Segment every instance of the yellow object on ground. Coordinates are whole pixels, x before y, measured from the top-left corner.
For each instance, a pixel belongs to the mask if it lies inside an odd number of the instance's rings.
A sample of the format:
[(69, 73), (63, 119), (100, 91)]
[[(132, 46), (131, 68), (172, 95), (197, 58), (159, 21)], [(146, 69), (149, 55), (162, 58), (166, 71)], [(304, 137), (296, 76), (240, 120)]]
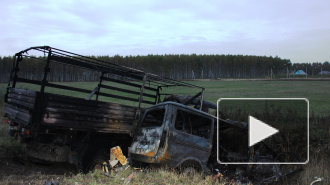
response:
[(117, 159), (122, 165), (126, 165), (127, 164), (127, 160), (125, 156), (124, 156), (120, 147), (118, 146), (114, 147), (110, 149), (111, 152)]

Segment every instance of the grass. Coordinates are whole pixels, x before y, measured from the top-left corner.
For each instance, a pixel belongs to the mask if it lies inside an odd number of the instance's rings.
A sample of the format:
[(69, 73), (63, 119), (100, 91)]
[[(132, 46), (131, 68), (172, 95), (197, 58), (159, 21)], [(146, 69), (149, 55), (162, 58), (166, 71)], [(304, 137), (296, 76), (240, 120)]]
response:
[(3, 105), (4, 104), (0, 103), (0, 108), (1, 106), (0, 113), (0, 149), (4, 149), (12, 151), (15, 155), (24, 153), (25, 149), (25, 146), (19, 143), (18, 143), (16, 139), (12, 137), (9, 137), (8, 132), (8, 125), (4, 122), (6, 122), (4, 117), (3, 116)]
[[(188, 82), (205, 88), (205, 95), (204, 99), (211, 102), (216, 103), (219, 98), (307, 98), (310, 103), (310, 113), (316, 116), (324, 116), (330, 114), (329, 104), (330, 100), (330, 83), (327, 81), (190, 81)], [(66, 82), (60, 84), (68, 86), (93, 90), (97, 86), (98, 82)], [(50, 92), (65, 95), (70, 95), (83, 98), (87, 98), (88, 94), (71, 91), (55, 89), (46, 87), (46, 92)], [(169, 92), (184, 95), (193, 95), (198, 92), (188, 88), (177, 87), (169, 88)], [(39, 86), (21, 83), (17, 83), (17, 87), (35, 90), (40, 90)], [(8, 84), (0, 84), (0, 98), (2, 98)], [(104, 97), (100, 97), (100, 101), (112, 101), (120, 103), (118, 100)], [(127, 88), (122, 85), (115, 84), (108, 82), (107, 85), (112, 84), (118, 87)], [(124, 93), (117, 93), (117, 95), (128, 96)], [(127, 102), (131, 105), (135, 104), (131, 102)], [(137, 96), (129, 96), (132, 97), (137, 98)]]
[(310, 103), (310, 113), (314, 112), (314, 114), (319, 116), (328, 115), (330, 112), (329, 106), (330, 98), (330, 83), (327, 81), (212, 81), (204, 83), (204, 82), (193, 81), (194, 84), (203, 86), (206, 90), (205, 99), (215, 103), (219, 98), (307, 98)]
[(320, 153), (314, 153), (311, 155), (309, 163), (304, 166), (305, 170), (300, 173), (298, 177), (297, 175), (296, 181), (292, 181), (291, 183), (300, 184), (309, 184), (316, 179), (314, 178), (316, 177), (323, 178), (323, 182), (318, 184), (329, 184), (330, 182), (330, 170), (329, 165), (330, 167), (330, 162), (329, 155), (327, 155), (322, 152)]
[(83, 184), (87, 181), (91, 184), (111, 184), (109, 183), (118, 184), (126, 184), (130, 179), (130, 184), (212, 184), (214, 180), (210, 177), (205, 178), (202, 174), (197, 174), (193, 176), (188, 177), (188, 175), (183, 175), (176, 172), (171, 171), (162, 169), (146, 170), (141, 171), (137, 170), (130, 169), (123, 172), (116, 173), (110, 174), (110, 177), (104, 175), (104, 173), (100, 171), (96, 171), (92, 173), (85, 175), (79, 174), (73, 178), (65, 180), (64, 182), (70, 184), (77, 182)]
[(39, 174), (30, 175), (29, 178), (19, 179), (15, 176), (9, 176), (4, 179), (0, 184), (43, 184), (45, 181), (50, 182), (58, 181), (62, 184), (90, 185), (107, 184), (165, 184), (199, 184), (203, 185), (210, 184), (233, 184), (235, 183), (224, 178), (215, 178), (211, 176), (205, 176), (201, 174), (196, 174), (192, 176), (171, 171), (163, 169), (141, 170), (136, 170), (129, 168), (127, 170), (118, 172), (114, 172), (109, 175), (105, 175), (105, 173), (101, 171), (97, 171), (91, 172), (87, 174), (78, 174), (69, 176), (65, 175), (49, 175), (47, 176)]
[[(280, 130), (280, 132), (272, 137), (263, 140), (276, 151), (289, 152), (293, 152), (299, 155), (300, 159), (299, 161), (303, 162), (307, 160), (307, 114), (307, 103), (302, 100), (297, 101), (295, 100), (288, 101), (276, 100), (260, 101), (262, 100), (244, 100), (238, 101), (228, 100), (220, 101), (219, 108), (222, 113), (222, 118), (227, 119), (227, 118), (248, 123), (249, 114)], [(247, 147), (248, 138), (244, 135), (242, 140), (231, 141), (231, 138), (237, 138), (239, 137), (234, 135), (238, 132), (233, 131), (232, 135), (226, 136), (227, 140), (231, 142), (229, 147), (237, 146), (233, 148), (246, 149), (238, 146), (241, 146), (240, 142), (245, 143)], [(261, 150), (258, 145), (253, 148), (261, 153)], [(220, 135), (224, 136), (222, 132)], [(241, 151), (242, 153), (247, 151)]]
[[(287, 184), (309, 184), (313, 181), (315, 176), (324, 178), (324, 184), (330, 184), (330, 144), (329, 140), (330, 136), (330, 111), (329, 107), (330, 99), (330, 83), (327, 81), (190, 81), (188, 82), (205, 88), (205, 100), (216, 103), (219, 98), (307, 98), (310, 103), (310, 162), (303, 167), (306, 169), (297, 176), (295, 181), (288, 181)], [(1, 183), (8, 184), (26, 184), (30, 182), (34, 184), (43, 184), (45, 180), (58, 180), (64, 184), (120, 184), (125, 183), (125, 179), (134, 172), (136, 172), (130, 183), (133, 184), (210, 184), (219, 183), (219, 180), (213, 179), (213, 176), (208, 176), (196, 175), (192, 177), (188, 177), (168, 170), (155, 170), (147, 172), (134, 171), (132, 168), (126, 171), (118, 174), (114, 174), (110, 177), (106, 176), (100, 172), (84, 174), (54, 176), (50, 175), (46, 176), (36, 174), (25, 178), (14, 176), (9, 176), (3, 179)], [(7, 137), (7, 125), (2, 123), (6, 121), (0, 116), (0, 148), (5, 148), (12, 151), (23, 152), (24, 148), (11, 138)], [(60, 83), (65, 85), (93, 90), (96, 86), (98, 82), (76, 82), (72, 83)], [(52, 92), (65, 95), (69, 95), (84, 98), (89, 95), (70, 91), (61, 91), (50, 88), (46, 88), (46, 92)], [(0, 84), (0, 115), (3, 115), (3, 98), (5, 93), (7, 84)], [(177, 94), (188, 95), (190, 91), (183, 88), (176, 87), (171, 90)], [(17, 84), (17, 87), (24, 88), (29, 88), (33, 90), (39, 90), (38, 86), (23, 84)], [(227, 184), (231, 182), (225, 179), (221, 179), (220, 184)], [(109, 98), (101, 98), (102, 101), (117, 101)]]
[(1, 118), (0, 121), (1, 121), (0, 126), (0, 148), (3, 149), (9, 150), (13, 152), (15, 153), (13, 154), (20, 154), (24, 153), (25, 149), (25, 146), (17, 142), (17, 141), (15, 138), (11, 137), (8, 136), (8, 125), (3, 122), (5, 122), (3, 118)]

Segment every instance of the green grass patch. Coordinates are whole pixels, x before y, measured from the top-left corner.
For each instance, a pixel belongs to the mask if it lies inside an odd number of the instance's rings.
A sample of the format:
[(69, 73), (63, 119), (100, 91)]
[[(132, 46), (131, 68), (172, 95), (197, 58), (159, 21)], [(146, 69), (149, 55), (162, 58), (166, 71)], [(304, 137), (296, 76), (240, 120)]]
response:
[[(316, 116), (326, 116), (330, 114), (329, 104), (330, 102), (330, 83), (327, 81), (189, 81), (189, 83), (200, 86), (205, 88), (205, 95), (204, 99), (211, 102), (216, 103), (219, 98), (307, 98), (310, 103), (310, 113)], [(65, 95), (69, 95), (82, 98), (86, 98), (89, 94), (46, 87), (46, 92)], [(57, 83), (59, 84), (74, 87), (88, 89), (91, 91), (97, 86), (98, 82), (67, 82), (63, 83)], [(177, 87), (168, 88), (168, 92), (181, 95), (193, 95), (199, 91), (195, 91), (190, 88)], [(20, 83), (16, 84), (18, 88), (36, 90), (40, 90), (39, 86), (29, 84)], [(7, 84), (0, 84), (0, 100), (4, 101), (3, 98)], [(104, 97), (100, 96), (99, 100), (104, 101), (110, 101), (118, 103), (123, 101), (117, 99)], [(129, 95), (121, 92), (111, 91), (116, 94), (137, 99), (138, 95)], [(107, 85), (113, 85), (117, 87), (126, 88), (124, 85), (107, 82)], [(133, 102), (126, 102), (130, 105), (137, 105)], [(107, 90), (106, 92), (111, 90)]]
[[(325, 116), (330, 114), (329, 106), (330, 100), (330, 83), (327, 81), (189, 81), (189, 83), (200, 86), (205, 88), (205, 95), (204, 99), (211, 102), (216, 103), (219, 98), (307, 98), (310, 103), (310, 113), (316, 116)], [(46, 87), (46, 92), (65, 95), (73, 96), (82, 98), (86, 98), (89, 94)], [(92, 90), (97, 86), (98, 82), (66, 82), (64, 83), (57, 83), (59, 84), (74, 87)], [(168, 90), (168, 92), (183, 95), (193, 95), (199, 91), (194, 92), (191, 88), (173, 87)], [(40, 86), (32, 85), (30, 84), (18, 83), (17, 86), (19, 88), (35, 90), (40, 90)], [(7, 84), (0, 84), (0, 100), (4, 101), (3, 98)], [(100, 97), (99, 101), (110, 101), (118, 103), (123, 101), (112, 98)], [(129, 95), (120, 92), (112, 91), (112, 93), (128, 97), (137, 98), (139, 95)], [(117, 87), (126, 88), (122, 85), (108, 82), (107, 85), (113, 85)], [(127, 102), (131, 105), (137, 105), (133, 102)]]

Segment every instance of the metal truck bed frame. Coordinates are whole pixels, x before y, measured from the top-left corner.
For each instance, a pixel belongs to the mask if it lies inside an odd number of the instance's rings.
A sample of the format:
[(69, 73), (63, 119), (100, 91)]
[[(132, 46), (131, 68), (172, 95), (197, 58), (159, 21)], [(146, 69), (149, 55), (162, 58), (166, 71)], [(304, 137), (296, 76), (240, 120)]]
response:
[[(110, 63), (94, 58), (85, 56), (62, 50), (47, 46), (40, 46), (36, 47), (31, 47), (15, 54), (15, 59), (13, 63), (13, 68), (11, 72), (9, 86), (15, 88), (16, 82), (20, 82), (41, 85), (40, 93), (44, 93), (45, 87), (51, 87), (74, 91), (76, 91), (91, 94), (85, 99), (90, 99), (95, 93), (97, 101), (99, 96), (103, 96), (125, 100), (139, 102), (138, 107), (140, 107), (142, 103), (153, 105), (161, 102), (161, 95), (167, 95), (161, 93), (163, 87), (175, 87), (180, 86), (200, 89), (200, 92), (192, 97), (195, 99), (200, 97), (201, 109), (203, 101), (204, 88), (184, 82), (161, 77), (135, 69), (115, 64)], [(72, 87), (51, 83), (47, 81), (47, 76), (50, 71), (49, 65), (53, 62), (91, 70), (101, 72), (100, 79), (98, 86), (93, 90)], [(43, 78), (40, 81), (23, 78), (18, 77), (20, 61), (21, 63), (25, 57), (39, 59), (45, 61), (44, 72)], [(102, 84), (103, 81), (108, 81), (123, 84), (129, 86), (140, 88), (139, 92)], [(140, 96), (136, 99), (108, 93), (101, 92), (101, 88), (128, 93)], [(38, 58), (27, 53), (32, 50), (37, 51), (48, 57)], [(147, 101), (143, 99), (143, 96), (152, 98), (156, 101)], [(145, 90), (153, 91), (155, 94), (144, 93)]]
[[(30, 125), (33, 130), (37, 130), (44, 126), (49, 126), (81, 130), (94, 128), (100, 131), (111, 132), (123, 132), (127, 133), (134, 128), (141, 116), (143, 109), (141, 105), (154, 105), (160, 103), (164, 97), (169, 95), (169, 93), (162, 93), (162, 89), (176, 87), (186, 87), (195, 89), (199, 92), (183, 104), (193, 104), (200, 109), (202, 109), (203, 101), (204, 88), (184, 82), (161, 77), (135, 69), (103, 61), (92, 57), (88, 57), (54, 48), (47, 46), (40, 46), (26, 49), (15, 54), (12, 69), (5, 99), (5, 112), (9, 118), (20, 120), (24, 125)], [(58, 63), (62, 65), (67, 65), (94, 71), (100, 74), (97, 86), (93, 89), (86, 89), (60, 84), (52, 83), (47, 80), (52, 63)], [(42, 60), (44, 63), (44, 71), (42, 79), (38, 80), (19, 77), (20, 63), (26, 58), (32, 58), (36, 60)], [(67, 96), (53, 94), (45, 92), (46, 87), (54, 88), (85, 93), (87, 97), (84, 99), (75, 97), (71, 93)], [(126, 100), (122, 102), (136, 102), (137, 106), (128, 106), (121, 103), (119, 104), (99, 101), (99, 96), (109, 97), (115, 99)], [(40, 91), (23, 90), (16, 87), (17, 82), (39, 85)], [(94, 112), (95, 110), (102, 110), (108, 107), (109, 111)], [(39, 54), (35, 55), (29, 55), (28, 52), (35, 52)], [(94, 95), (95, 100), (91, 100)], [(120, 125), (115, 124), (119, 121)], [(91, 115), (87, 112), (93, 112)], [(121, 128), (125, 125), (125, 129)]]

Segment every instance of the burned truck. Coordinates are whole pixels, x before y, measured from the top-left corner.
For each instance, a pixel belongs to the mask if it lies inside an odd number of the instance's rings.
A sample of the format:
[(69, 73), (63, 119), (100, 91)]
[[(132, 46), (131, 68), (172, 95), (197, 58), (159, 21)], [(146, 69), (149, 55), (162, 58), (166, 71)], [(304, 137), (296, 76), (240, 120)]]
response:
[[(209, 113), (209, 109), (217, 109), (216, 105), (200, 99), (196, 97), (188, 97), (171, 95), (164, 98), (164, 102), (153, 106), (145, 111), (144, 115), (138, 125), (129, 151), (129, 156), (132, 165), (140, 164), (141, 165), (155, 164), (159, 166), (165, 166), (177, 169), (182, 172), (199, 172), (222, 174), (235, 178), (240, 181), (262, 183), (267, 183), (280, 181), (289, 176), (296, 174), (302, 170), (302, 165), (297, 164), (287, 165), (277, 164), (278, 162), (299, 161), (299, 157), (295, 153), (276, 151), (270, 145), (263, 141), (247, 150), (239, 150), (232, 145), (237, 145), (248, 146), (248, 124), (244, 122), (230, 120), (221, 118), (221, 112), (213, 111), (213, 115)], [(226, 165), (219, 164), (219, 161), (226, 162), (261, 162), (270, 164)]]
[[(187, 83), (161, 77), (135, 69), (107, 62), (91, 57), (84, 56), (47, 46), (32, 47), (15, 54), (13, 65), (5, 97), (5, 106), (4, 111), (9, 127), (9, 133), (27, 146), (26, 152), (33, 160), (49, 162), (68, 162), (73, 164), (83, 171), (87, 171), (96, 163), (94, 159), (104, 151), (109, 151), (110, 147), (120, 146), (126, 156), (141, 115), (152, 105), (160, 104), (165, 96), (171, 95), (175, 88), (192, 88), (191, 92), (196, 92), (196, 97), (203, 99), (204, 88)], [(49, 81), (49, 75), (57, 75), (58, 69), (66, 69), (67, 67), (76, 68), (91, 75), (99, 75), (99, 80), (92, 89), (88, 86), (71, 83), (58, 83)], [(41, 79), (29, 78), (23, 78), (24, 65), (33, 65), (33, 61), (43, 65), (43, 74)]]
[[(169, 79), (127, 67), (80, 55), (47, 46), (29, 48), (20, 52), (15, 55), (5, 98), (5, 116), (9, 125), (9, 134), (15, 137), (21, 142), (26, 143), (26, 152), (33, 160), (49, 162), (68, 162), (75, 165), (81, 170), (86, 172), (99, 162), (101, 156), (111, 148), (115, 146), (120, 146), (125, 154), (129, 156), (132, 166), (135, 162), (150, 164), (164, 164), (169, 167), (185, 169), (195, 169), (206, 172), (220, 168), (217, 159), (219, 153), (221, 160), (229, 161), (242, 160), (256, 161), (260, 159), (285, 161), (286, 154), (276, 152), (266, 144), (262, 142), (270, 155), (260, 156), (252, 151), (244, 155), (239, 152), (229, 150), (233, 136), (226, 141), (217, 139), (217, 133), (233, 128), (235, 133), (246, 133), (248, 126), (244, 123), (221, 119), (215, 116), (220, 113), (215, 110), (212, 114), (208, 109), (216, 109), (216, 105), (204, 100), (204, 88), (185, 82)], [(63, 70), (66, 66), (77, 68), (90, 75), (99, 75), (99, 81), (92, 87), (85, 84), (49, 82), (49, 76), (54, 74), (59, 68)], [(42, 79), (24, 78), (20, 75), (24, 70), (21, 64), (38, 61), (44, 65)], [(287, 175), (297, 171), (302, 168), (288, 169), (286, 173), (280, 166), (271, 166), (269, 180), (277, 180)], [(192, 95), (180, 96), (173, 94), (181, 88), (188, 88)], [(255, 172), (250, 166), (245, 166), (246, 171)], [(34, 51), (37, 55), (31, 55)]]

